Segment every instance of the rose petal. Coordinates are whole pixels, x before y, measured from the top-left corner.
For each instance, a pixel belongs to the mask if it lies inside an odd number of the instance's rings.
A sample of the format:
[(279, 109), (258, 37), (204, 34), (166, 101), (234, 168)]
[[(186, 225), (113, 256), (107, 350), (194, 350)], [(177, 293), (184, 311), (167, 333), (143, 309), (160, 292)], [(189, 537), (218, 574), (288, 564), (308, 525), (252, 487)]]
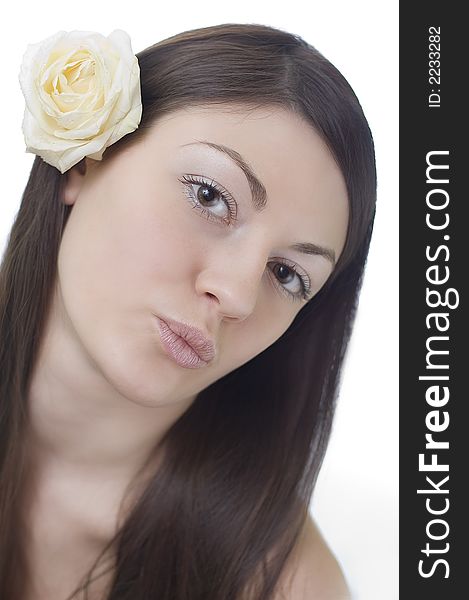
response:
[(140, 72), (137, 58), (133, 53), (129, 36), (124, 30), (114, 30), (107, 38), (96, 32), (74, 30), (70, 32), (60, 31), (42, 42), (28, 46), (23, 58), (19, 78), (26, 104), (23, 120), (23, 132), (27, 151), (37, 154), (63, 173), (86, 156), (100, 161), (106, 147), (135, 130), (140, 122), (143, 108), (141, 103)]

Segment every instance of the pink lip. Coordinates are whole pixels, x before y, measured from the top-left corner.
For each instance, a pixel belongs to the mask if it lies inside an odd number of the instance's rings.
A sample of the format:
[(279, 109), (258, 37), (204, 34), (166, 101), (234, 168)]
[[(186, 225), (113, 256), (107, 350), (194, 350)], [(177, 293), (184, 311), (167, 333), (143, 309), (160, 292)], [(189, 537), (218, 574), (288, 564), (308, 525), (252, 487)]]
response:
[(159, 331), (163, 345), (167, 353), (181, 366), (187, 368), (199, 368), (205, 366), (215, 358), (215, 347), (213, 342), (209, 339), (198, 329), (189, 325), (167, 318), (160, 318), (155, 315), (157, 322)]

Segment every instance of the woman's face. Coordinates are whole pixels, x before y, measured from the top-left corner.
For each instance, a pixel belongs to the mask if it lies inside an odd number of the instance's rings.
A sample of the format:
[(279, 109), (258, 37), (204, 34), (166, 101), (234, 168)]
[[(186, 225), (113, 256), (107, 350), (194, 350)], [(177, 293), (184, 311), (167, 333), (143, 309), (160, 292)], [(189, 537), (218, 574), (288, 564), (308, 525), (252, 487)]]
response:
[[(86, 159), (88, 168), (83, 176), (76, 167), (69, 171), (63, 201), (73, 205), (62, 239), (58, 262), (60, 314), (68, 335), (93, 369), (98, 370), (117, 391), (136, 403), (155, 406), (190, 398), (219, 378), (242, 365), (271, 345), (285, 332), (305, 303), (321, 289), (334, 268), (330, 256), (302, 252), (293, 245), (306, 243), (327, 248), (337, 261), (345, 243), (348, 215), (347, 191), (341, 172), (318, 135), (303, 119), (280, 108), (230, 111), (226, 108), (207, 106), (176, 111), (158, 121), (142, 142), (102, 163)], [(189, 368), (178, 365), (165, 351), (154, 315), (194, 325), (215, 343), (215, 359), (200, 368)], [(241, 160), (250, 167), (246, 175)], [(254, 204), (264, 205), (260, 212)]]

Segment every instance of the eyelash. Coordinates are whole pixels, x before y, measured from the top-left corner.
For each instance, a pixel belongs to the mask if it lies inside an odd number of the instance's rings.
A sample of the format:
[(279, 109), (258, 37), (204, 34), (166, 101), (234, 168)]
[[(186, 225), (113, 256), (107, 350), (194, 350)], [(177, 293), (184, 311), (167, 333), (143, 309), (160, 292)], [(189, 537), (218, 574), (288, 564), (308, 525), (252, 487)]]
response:
[[(201, 177), (193, 175), (184, 175), (179, 181), (183, 184), (185, 193), (192, 205), (204, 215), (208, 220), (212, 220), (217, 222), (221, 221), (228, 226), (233, 226), (237, 219), (237, 204), (231, 194), (221, 187), (212, 179), (210, 182)], [(191, 184), (203, 186), (218, 193), (229, 209), (230, 214), (229, 221), (225, 219), (216, 217), (213, 213), (202, 206), (190, 189)], [(312, 297), (311, 284), (309, 276), (301, 274), (296, 270), (294, 265), (283, 259), (282, 261), (275, 264), (285, 266), (295, 273), (300, 278), (302, 290), (296, 293), (291, 292), (282, 285), (280, 281), (275, 277), (276, 286), (291, 299), (295, 301), (308, 300)], [(271, 273), (273, 274), (272, 268)]]
[[(194, 175), (185, 175), (182, 179), (178, 180), (186, 187), (186, 194), (192, 203), (194, 208), (196, 208), (209, 220), (213, 220), (217, 222), (223, 221), (227, 226), (233, 226), (237, 219), (237, 204), (233, 197), (224, 189), (219, 186), (213, 179), (209, 182), (201, 177), (199, 178)], [(215, 191), (219, 194), (229, 209), (230, 212), (229, 221), (218, 218), (210, 211), (203, 207), (189, 189), (191, 184), (199, 185)]]

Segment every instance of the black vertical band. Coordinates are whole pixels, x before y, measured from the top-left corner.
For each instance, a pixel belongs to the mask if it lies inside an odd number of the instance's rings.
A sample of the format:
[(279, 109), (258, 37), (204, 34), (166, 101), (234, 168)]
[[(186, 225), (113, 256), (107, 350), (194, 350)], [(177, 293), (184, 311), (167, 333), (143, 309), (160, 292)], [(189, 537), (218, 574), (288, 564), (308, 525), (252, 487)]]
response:
[(468, 43), (467, 24), (455, 2), (401, 4), (400, 13), (400, 273), (400, 599), (448, 600), (469, 597), (467, 575), (469, 571), (468, 532), (469, 433), (468, 404), (469, 371), (467, 291), (469, 272), (469, 196), (466, 183), (469, 153), (468, 101), (465, 97), (468, 86)]

